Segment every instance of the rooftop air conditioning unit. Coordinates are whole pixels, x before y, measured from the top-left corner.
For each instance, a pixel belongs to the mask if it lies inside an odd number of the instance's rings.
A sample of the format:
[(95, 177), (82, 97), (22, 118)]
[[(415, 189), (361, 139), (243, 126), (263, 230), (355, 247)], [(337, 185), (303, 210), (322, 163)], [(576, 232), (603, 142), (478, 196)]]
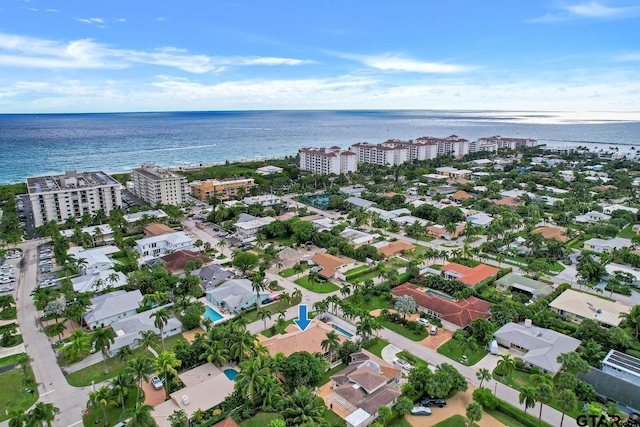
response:
[(189, 404), (190, 402), (189, 397), (187, 395), (183, 395), (182, 397), (182, 401), (185, 406)]

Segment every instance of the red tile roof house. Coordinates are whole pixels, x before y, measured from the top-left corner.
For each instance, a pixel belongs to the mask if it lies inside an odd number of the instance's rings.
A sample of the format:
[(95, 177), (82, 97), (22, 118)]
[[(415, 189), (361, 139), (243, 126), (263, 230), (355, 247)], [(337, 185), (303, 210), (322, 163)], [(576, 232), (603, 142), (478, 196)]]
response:
[(475, 286), (488, 278), (495, 277), (499, 271), (499, 268), (488, 266), (489, 265), (480, 264), (472, 268), (461, 265), (454, 262), (450, 262), (442, 266), (441, 270), (445, 278), (454, 280), (458, 280), (467, 285), (471, 286)]
[(412, 297), (416, 302), (419, 310), (437, 318), (441, 320), (444, 328), (453, 331), (469, 326), (473, 320), (481, 318), (486, 319), (490, 318), (490, 311), (491, 303), (475, 297), (470, 297), (466, 299), (456, 301), (452, 301), (438, 296), (434, 294), (426, 294), (425, 291), (410, 283), (405, 283), (392, 290), (392, 296), (397, 297), (407, 295)]
[(194, 261), (200, 258), (203, 262), (203, 266), (211, 265), (214, 261), (210, 258), (190, 250), (180, 250), (159, 258), (164, 264), (167, 271), (173, 275), (175, 275), (184, 272), (185, 266), (188, 261)]

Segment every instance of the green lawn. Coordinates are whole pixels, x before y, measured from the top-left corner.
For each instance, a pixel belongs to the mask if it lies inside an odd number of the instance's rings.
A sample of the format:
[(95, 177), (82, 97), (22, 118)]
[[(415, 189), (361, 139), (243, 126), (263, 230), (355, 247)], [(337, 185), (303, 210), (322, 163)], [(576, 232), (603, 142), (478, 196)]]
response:
[(498, 374), (494, 369), (493, 376), (494, 380), (505, 383), (516, 390), (520, 390), (524, 386), (529, 386), (531, 382), (530, 378), (530, 374), (516, 370), (506, 377), (505, 381), (502, 380), (502, 375)]
[(296, 243), (296, 239), (295, 236), (282, 236), (284, 237), (272, 238), (268, 240), (271, 241), (276, 242), (283, 246), (291, 246), (291, 245)]
[(638, 236), (638, 233), (634, 232), (632, 229), (633, 225), (630, 225), (622, 229), (618, 235), (618, 237), (627, 238), (631, 239), (634, 237)]
[[(0, 421), (8, 420), (8, 416), (6, 411), (14, 409), (20, 411), (24, 411), (36, 402), (38, 398), (37, 388), (33, 393), (27, 393), (23, 384), (23, 372), (21, 368), (17, 368), (10, 371), (0, 374)], [(32, 370), (29, 368), (26, 374), (35, 382)], [(3, 361), (9, 358), (4, 358)]]
[[(297, 273), (294, 272), (293, 268), (288, 268), (290, 269), (286, 269), (279, 272), (279, 276), (287, 278), (292, 276), (295, 274), (297, 277)], [(310, 266), (309, 264), (305, 263), (303, 264), (301, 264), (303, 268), (303, 271), (309, 268)]]
[[(461, 350), (457, 346), (455, 341), (451, 339), (437, 349), (437, 352), (446, 356), (455, 361), (459, 362), (463, 354)], [(484, 356), (489, 353), (485, 350), (480, 348), (474, 353), (467, 351), (465, 353), (468, 357), (468, 361), (467, 365), (472, 366), (479, 362)]]
[(331, 410), (327, 409), (325, 412), (324, 417), (324, 421), (333, 427), (344, 427), (346, 426), (346, 422)]
[(431, 237), (420, 235), (417, 236), (413, 234), (408, 234), (407, 237), (409, 237), (413, 239), (425, 242), (430, 242), (434, 240), (434, 239), (435, 238)]
[(353, 296), (351, 296), (346, 299), (352, 304), (353, 304), (353, 308), (358, 311), (371, 311), (377, 309), (391, 308), (391, 305), (389, 301), (385, 300), (378, 296), (374, 296), (367, 302), (365, 302), (365, 299), (361, 297), (355, 303)]
[[(289, 303), (283, 300), (279, 300), (264, 306), (261, 303), (260, 308), (261, 310), (265, 309), (270, 311), (272, 316), (277, 318), (278, 311), (287, 309), (299, 303), (297, 300), (293, 301), (293, 300)], [(254, 307), (253, 309), (242, 312), (242, 317), (250, 323), (259, 320), (257, 315), (257, 311)]]
[(353, 284), (360, 283), (364, 282), (371, 279), (372, 280), (378, 277), (379, 272), (377, 270), (362, 275), (355, 278), (349, 280), (349, 282)]
[(416, 367), (422, 367), (426, 368), (430, 365), (427, 362), (415, 356), (406, 350), (404, 350), (398, 353), (397, 352), (397, 357), (401, 358), (407, 361)]
[[(271, 328), (269, 328), (261, 332), (262, 335), (268, 338), (272, 337), (274, 335), (271, 331)], [(296, 319), (291, 319), (287, 321), (286, 322), (285, 327), (291, 324), (294, 324), (294, 320)]]
[(345, 275), (347, 278), (348, 279), (349, 277), (364, 271), (366, 271), (372, 268), (371, 266), (367, 265), (362, 265), (358, 267), (357, 267), (346, 272)]
[(420, 341), (424, 339), (429, 336), (428, 328), (424, 328), (424, 330), (422, 333), (418, 334), (401, 325), (401, 324), (394, 323), (388, 320), (384, 320), (381, 316), (378, 319), (382, 325), (388, 329), (414, 341)]
[(442, 421), (434, 425), (433, 427), (466, 427), (466, 419), (464, 416), (460, 415), (455, 415)]
[[(104, 374), (104, 365), (102, 360), (97, 363), (70, 374), (66, 376), (67, 382), (71, 385), (77, 387), (82, 387), (91, 385), (92, 380), (98, 383), (112, 378), (124, 372), (128, 363), (117, 359), (112, 357), (106, 360), (109, 370), (108, 374)], [(134, 357), (138, 354), (146, 353), (143, 348), (138, 348), (132, 351)], [(150, 352), (148, 357), (153, 357)]]
[(325, 384), (329, 381), (331, 376), (335, 375), (338, 372), (347, 367), (347, 365), (343, 363), (341, 363), (341, 364), (334, 368), (328, 371), (326, 371), (322, 378), (320, 380), (318, 384), (318, 386), (324, 385)]
[(330, 293), (335, 291), (339, 289), (338, 286), (330, 282), (310, 283), (307, 275), (293, 282), (304, 288), (313, 292), (320, 293)]
[(382, 357), (381, 354), (382, 349), (388, 345), (389, 343), (384, 340), (380, 338), (377, 337), (372, 339), (363, 345), (363, 348), (376, 355), (379, 357)]
[(11, 307), (11, 308), (6, 310), (0, 311), (0, 320), (9, 320), (16, 319), (17, 317), (16, 309), (15, 307)]
[[(112, 426), (124, 420), (122, 408), (120, 402), (116, 405), (108, 405), (106, 409), (107, 418), (109, 419), (108, 425)], [(96, 413), (98, 420), (103, 421), (104, 413), (102, 407), (98, 408), (89, 408), (87, 415), (83, 415), (83, 426), (88, 427), (95, 427)], [(138, 387), (132, 387), (125, 401), (125, 410), (126, 410), (134, 406), (136, 401)], [(104, 423), (99, 423), (99, 425), (104, 425)]]
[(253, 417), (243, 421), (238, 426), (245, 427), (264, 427), (268, 425), (271, 420), (278, 418), (284, 418), (280, 414), (276, 413), (259, 412)]
[(397, 419), (391, 422), (388, 427), (412, 427), (412, 425), (403, 417), (404, 418)]
[(12, 364), (15, 364), (19, 355), (12, 355), (2, 358), (0, 358), (0, 367), (5, 366)]
[[(165, 339), (165, 347), (166, 351), (172, 351), (178, 341), (182, 340), (186, 341), (182, 334), (177, 334), (170, 337), (166, 338)], [(160, 344), (156, 350), (161, 350), (161, 344)]]
[(511, 417), (496, 409), (491, 410), (485, 409), (483, 410), (491, 415), (506, 426), (513, 427), (528, 427), (528, 426), (518, 421)]

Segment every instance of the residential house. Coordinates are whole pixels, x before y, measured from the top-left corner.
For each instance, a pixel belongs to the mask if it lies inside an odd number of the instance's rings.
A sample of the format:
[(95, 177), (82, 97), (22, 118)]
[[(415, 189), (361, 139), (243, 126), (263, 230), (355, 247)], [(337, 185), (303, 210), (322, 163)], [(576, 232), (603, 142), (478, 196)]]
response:
[(474, 214), (467, 217), (467, 222), (471, 222), (474, 226), (478, 227), (482, 227), (485, 228), (489, 226), (493, 220), (493, 218), (489, 215), (483, 212), (479, 212), (479, 213)]
[(373, 245), (377, 249), (378, 253), (382, 256), (384, 260), (388, 260), (392, 257), (401, 255), (407, 251), (413, 250), (417, 247), (410, 243), (400, 240), (393, 242), (389, 242), (385, 241), (379, 242)]
[(180, 250), (161, 257), (156, 261), (164, 263), (165, 270), (174, 275), (185, 271), (186, 262), (192, 261), (201, 260), (204, 266), (207, 266), (213, 263), (213, 259), (204, 255), (195, 252), (190, 250)]
[(495, 281), (497, 288), (506, 291), (513, 289), (517, 290), (518, 292), (530, 294), (533, 300), (545, 297), (553, 293), (554, 287), (548, 284), (522, 276), (516, 273), (510, 273)]
[(366, 427), (373, 423), (377, 417), (379, 408), (383, 406), (392, 407), (401, 393), (399, 389), (399, 382), (403, 371), (365, 350), (361, 350), (350, 355), (351, 361), (347, 367), (331, 377), (332, 392), (325, 397), (325, 403), (334, 409), (346, 421), (347, 427)]
[(137, 290), (130, 292), (122, 290), (101, 295), (91, 299), (92, 305), (83, 318), (90, 329), (108, 326), (120, 319), (135, 315), (143, 299), (141, 292)]
[(136, 240), (135, 250), (140, 254), (140, 261), (145, 262), (151, 259), (156, 258), (175, 251), (189, 249), (193, 248), (192, 239), (183, 232), (176, 232), (167, 234)]
[(614, 250), (632, 246), (632, 241), (629, 239), (617, 237), (616, 238), (606, 239), (602, 239), (594, 238), (584, 241), (584, 250), (592, 251), (598, 253), (612, 253)]
[(457, 191), (457, 187), (449, 185), (442, 185), (434, 187), (433, 187), (429, 189), (429, 194), (433, 196), (434, 195), (436, 194), (447, 195), (455, 193)]
[(440, 174), (436, 174), (430, 173), (432, 174), (426, 174), (422, 175), (426, 180), (430, 182), (437, 181), (443, 181), (448, 179), (449, 177), (446, 175)]
[(595, 223), (601, 221), (609, 221), (612, 217), (610, 215), (595, 211), (591, 211), (583, 215), (579, 215), (575, 217), (575, 221), (581, 223)]
[(596, 399), (606, 402), (610, 401), (616, 403), (617, 407), (628, 413), (640, 413), (640, 386), (623, 378), (608, 372), (604, 372), (598, 369), (591, 367), (588, 374), (579, 373), (577, 378), (592, 385), (595, 390)]
[(84, 275), (94, 274), (101, 271), (112, 270), (115, 265), (114, 261), (108, 258), (106, 254), (101, 249), (91, 249), (93, 250), (69, 251), (71, 256), (80, 262), (79, 274)]
[(568, 289), (549, 304), (549, 307), (558, 314), (576, 323), (580, 323), (583, 319), (588, 318), (594, 320), (604, 327), (619, 326), (623, 319), (622, 314), (630, 312), (631, 308), (623, 304), (605, 299), (586, 293)]
[(601, 366), (602, 371), (611, 374), (640, 386), (640, 359), (624, 353), (611, 349), (602, 361)]
[(246, 179), (239, 179), (223, 181), (213, 179), (204, 181), (198, 181), (190, 183), (191, 191), (192, 196), (204, 202), (205, 202), (214, 197), (222, 201), (230, 199), (237, 196), (241, 189), (244, 189), (244, 194), (247, 194), (254, 185), (254, 178), (248, 178)]
[(621, 210), (630, 212), (634, 214), (638, 214), (638, 209), (617, 204), (615, 204), (607, 206), (603, 204), (600, 205), (603, 207), (603, 213), (611, 215), (614, 211), (619, 210)]
[(397, 210), (388, 211), (374, 207), (370, 207), (365, 210), (369, 213), (375, 214), (379, 218), (385, 220), (390, 220), (399, 217), (403, 215), (411, 215), (411, 211), (405, 208), (395, 209)]
[[(229, 379), (221, 370), (211, 363), (205, 364), (179, 374), (179, 378), (185, 387), (175, 392), (170, 394), (170, 399), (154, 407), (151, 414), (159, 427), (171, 427), (172, 423), (169, 421), (169, 417), (179, 410), (184, 411), (188, 419), (192, 418), (196, 412), (208, 410), (221, 404), (234, 390), (235, 382)], [(229, 422), (224, 426), (231, 427)]]
[[(153, 315), (160, 310), (169, 307), (165, 305), (153, 308), (153, 309), (123, 318), (112, 323), (111, 326), (116, 335), (114, 342), (111, 346), (110, 353), (117, 354), (122, 347), (127, 346), (133, 349), (137, 348), (138, 344), (136, 340), (140, 338), (140, 332), (145, 331), (152, 331), (160, 336), (160, 329), (155, 326)], [(165, 339), (178, 334), (182, 332), (182, 322), (174, 316), (170, 316), (167, 322), (163, 328), (162, 334)]]
[(130, 226), (141, 220), (145, 218), (152, 218), (159, 219), (166, 218), (167, 214), (161, 210), (150, 210), (148, 211), (141, 211), (134, 213), (124, 215), (124, 219)]
[[(261, 344), (267, 349), (270, 356), (274, 356), (280, 352), (286, 357), (297, 352), (305, 351), (311, 354), (319, 353), (328, 358), (329, 354), (322, 346), (322, 342), (327, 339), (327, 334), (335, 330), (332, 326), (317, 319), (313, 319), (303, 332), (296, 324), (288, 325), (284, 334), (277, 334), (262, 341)], [(348, 339), (345, 335), (338, 333), (337, 335), (341, 344)]]
[(450, 196), (450, 198), (457, 202), (459, 202), (466, 199), (473, 198), (473, 196), (468, 193), (467, 192), (462, 190), (459, 190)]
[(327, 253), (317, 253), (310, 259), (320, 267), (318, 274), (325, 279), (329, 279), (340, 276), (347, 271), (362, 265), (362, 264), (350, 258), (339, 255), (338, 257)]
[(366, 209), (374, 205), (375, 203), (368, 200), (357, 197), (352, 197), (345, 198), (345, 202), (354, 205), (354, 206)]
[(281, 197), (273, 194), (264, 195), (247, 197), (243, 199), (244, 203), (248, 205), (259, 204), (265, 207), (271, 206), (278, 205), (282, 203)]
[(269, 217), (265, 217), (247, 221), (242, 222), (238, 222), (234, 225), (236, 232), (237, 238), (243, 242), (249, 242), (255, 240), (256, 236), (261, 228), (275, 221), (275, 218)]
[[(223, 283), (234, 276), (234, 273), (222, 267), (218, 264), (211, 264), (211, 265), (203, 267), (200, 269), (196, 269), (191, 272), (192, 275), (196, 275), (200, 277), (201, 281), (201, 285), (205, 291), (208, 289), (216, 287)], [(178, 276), (182, 277), (183, 275)]]
[(457, 239), (464, 230), (465, 226), (465, 223), (458, 223), (455, 231), (451, 233), (447, 231), (445, 225), (435, 225), (427, 227), (427, 232), (429, 236), (436, 238), (441, 238), (445, 240), (453, 240)]
[[(93, 240), (94, 246), (99, 246), (108, 244), (112, 244), (114, 241), (112, 227), (108, 224), (101, 224), (95, 226), (85, 227), (80, 229), (80, 232), (89, 234)], [(69, 229), (65, 230), (61, 230), (60, 234), (68, 239), (72, 239), (76, 231), (75, 229)]]
[(555, 240), (563, 243), (569, 241), (567, 234), (567, 229), (562, 227), (555, 227), (546, 226), (540, 227), (535, 229), (530, 232), (533, 233), (538, 233), (542, 235), (545, 240)]
[(500, 269), (495, 267), (489, 266), (484, 264), (480, 264), (472, 268), (452, 262), (442, 265), (441, 271), (443, 276), (447, 279), (458, 280), (467, 285), (474, 286), (488, 279), (496, 276)]
[(562, 365), (556, 360), (560, 354), (575, 352), (581, 344), (581, 341), (558, 332), (533, 325), (530, 319), (526, 319), (524, 323), (507, 323), (494, 333), (494, 338), (498, 344), (511, 350), (520, 353), (525, 353), (519, 356), (525, 363), (525, 366), (538, 368), (544, 372), (554, 375), (558, 373)]
[(425, 220), (421, 218), (416, 217), (409, 215), (405, 215), (407, 216), (402, 216), (390, 219), (392, 220), (390, 221), (397, 223), (402, 226), (406, 226), (408, 224), (412, 224), (417, 223), (424, 227), (429, 223)]
[(338, 235), (349, 241), (353, 246), (357, 248), (363, 245), (373, 243), (376, 239), (380, 237), (378, 234), (371, 234), (367, 233), (347, 227)]
[(255, 173), (262, 175), (271, 175), (275, 174), (282, 173), (284, 169), (282, 168), (270, 165), (268, 165), (256, 169)]
[[(238, 313), (245, 309), (252, 307), (256, 305), (256, 293), (252, 288), (252, 284), (250, 280), (244, 279), (231, 279), (216, 288), (210, 289), (205, 292), (206, 299), (215, 306), (230, 313)], [(260, 301), (270, 296), (269, 291), (261, 291), (259, 294)]]
[(471, 170), (467, 170), (465, 169), (461, 170), (453, 167), (440, 167), (435, 169), (439, 174), (446, 175), (450, 178), (454, 179), (463, 178), (469, 178), (472, 172)]
[(143, 227), (143, 232), (147, 238), (159, 236), (174, 233), (177, 231), (165, 224), (157, 223), (152, 223)]
[(425, 291), (410, 283), (405, 283), (391, 290), (394, 297), (406, 295), (411, 296), (416, 302), (418, 306), (418, 310), (440, 319), (446, 329), (454, 331), (469, 326), (473, 320), (481, 318), (486, 319), (490, 318), (490, 311), (491, 303), (475, 297), (471, 297), (461, 300), (457, 300), (440, 293), (437, 294), (430, 290)]
[(94, 273), (78, 276), (70, 279), (75, 292), (91, 292), (100, 293), (110, 289), (117, 289), (127, 284), (127, 277), (121, 272), (117, 272), (114, 270), (110, 269), (108, 270), (98, 271)]

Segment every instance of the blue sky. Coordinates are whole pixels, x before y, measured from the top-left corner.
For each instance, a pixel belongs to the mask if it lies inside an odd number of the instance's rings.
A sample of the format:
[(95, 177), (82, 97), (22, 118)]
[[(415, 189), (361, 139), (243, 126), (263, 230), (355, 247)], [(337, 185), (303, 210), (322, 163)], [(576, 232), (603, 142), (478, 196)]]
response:
[(269, 109), (443, 109), (640, 111), (640, 3), (636, 0), (370, 0), (366, 1), (196, 0), (170, 1), (0, 0), (0, 113)]

